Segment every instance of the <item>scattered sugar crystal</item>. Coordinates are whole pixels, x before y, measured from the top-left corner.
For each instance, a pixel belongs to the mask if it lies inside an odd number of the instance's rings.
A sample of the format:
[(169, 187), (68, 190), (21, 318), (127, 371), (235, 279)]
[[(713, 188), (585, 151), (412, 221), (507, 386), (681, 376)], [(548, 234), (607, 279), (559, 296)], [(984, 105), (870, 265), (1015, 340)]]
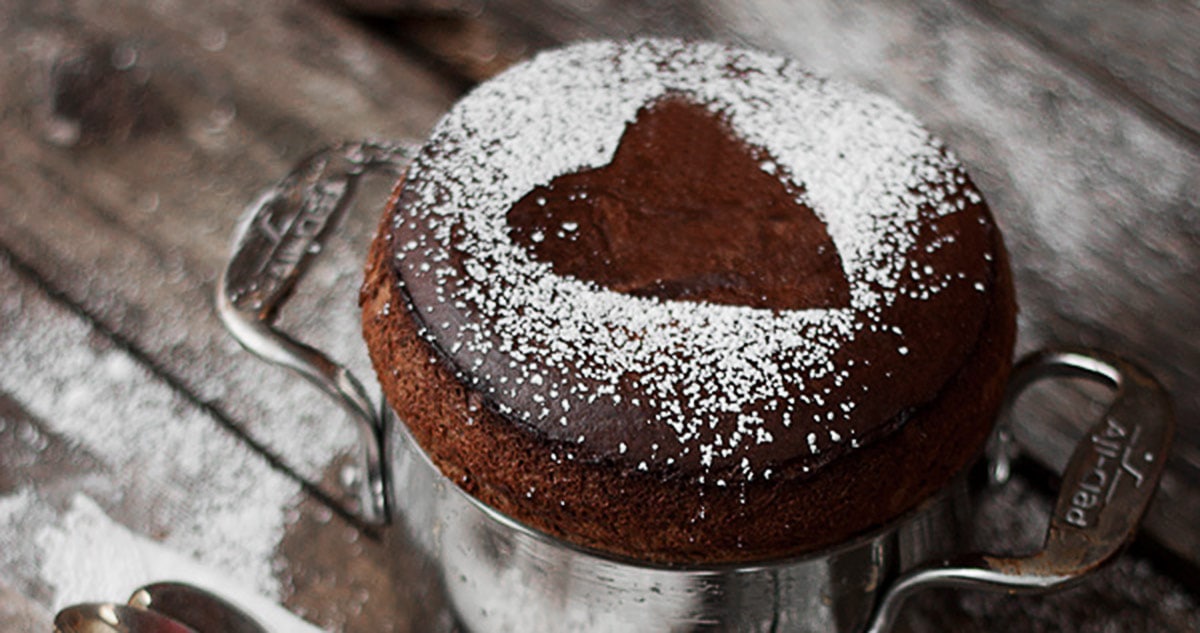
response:
[[(644, 412), (648, 423), (668, 428), (678, 436), (677, 458), (692, 453), (704, 468), (740, 463), (745, 446), (776, 441), (762, 418), (737, 414), (774, 401), (802, 400), (815, 422), (783, 413), (783, 427), (798, 426), (813, 456), (839, 442), (836, 430), (819, 437), (808, 429), (835, 422), (835, 408), (853, 431), (853, 405), (809, 391), (809, 383), (852, 384), (854, 367), (838, 365), (837, 355), (860, 331), (902, 333), (880, 315), (899, 297), (924, 301), (947, 287), (954, 273), (934, 276), (935, 266), (912, 263), (907, 255), (916, 244), (922, 207), (941, 215), (959, 212), (957, 192), (974, 203), (982, 199), (963, 179), (955, 157), (895, 103), (857, 88), (816, 78), (769, 54), (702, 43), (648, 40), (630, 44), (593, 42), (537, 57), (484, 84), (450, 111), (433, 133), (431, 143), (456, 150), (422, 154), (409, 170), (421, 217), (410, 218), (429, 233), (404, 244), (430, 262), (462, 258), (465, 276), (438, 275), (438, 296), (460, 310), (463, 320), (426, 336), (452, 341), (474, 371), (489, 357), (504, 356), (536, 402), (551, 406), (558, 390), (578, 396), (576, 407), (596, 403), (596, 393), (580, 396), (588, 382), (620, 405), (616, 386), (634, 375), (645, 398), (629, 402)], [(675, 93), (720, 114), (736, 134), (770, 157), (759, 165), (767, 173), (802, 177), (803, 191), (796, 200), (814, 210), (837, 250), (850, 291), (849, 306), (783, 311), (626, 295), (577, 278), (556, 275), (549, 263), (536, 260), (511, 237), (505, 214), (519, 198), (560, 175), (610, 164), (625, 128), (645, 105)], [(764, 70), (749, 82), (727, 71), (730, 63)], [(925, 249), (934, 260), (956, 237), (944, 234)], [(577, 232), (577, 222), (562, 222), (562, 232)], [(535, 244), (546, 239), (542, 231), (529, 235)], [(794, 125), (798, 121), (820, 121), (821, 125)], [(563, 398), (562, 413), (574, 408)], [(580, 63), (563, 63), (563, 54)]]

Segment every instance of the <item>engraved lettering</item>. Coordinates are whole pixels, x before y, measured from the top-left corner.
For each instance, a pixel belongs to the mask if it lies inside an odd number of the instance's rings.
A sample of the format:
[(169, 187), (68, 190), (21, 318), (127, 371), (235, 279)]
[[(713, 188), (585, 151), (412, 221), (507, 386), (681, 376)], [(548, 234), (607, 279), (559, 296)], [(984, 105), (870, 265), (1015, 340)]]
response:
[(278, 242), (285, 227), (277, 228), (270, 224), (271, 217), (269, 213), (265, 213), (259, 217), (256, 225), (265, 237), (267, 237), (273, 244)]
[(1088, 525), (1083, 509), (1075, 507), (1068, 508), (1065, 518), (1066, 522), (1081, 528), (1086, 528)]
[[(309, 253), (314, 242), (338, 210), (340, 202), (349, 189), (349, 182), (329, 183), (317, 183), (305, 192), (290, 189), (276, 192), (260, 204), (251, 228), (271, 244), (257, 261), (259, 269), (254, 272), (254, 290), (237, 293), (239, 305), (249, 304), (256, 309), (277, 299), (276, 295), (297, 273), (299, 267)], [(292, 203), (298, 196), (300, 200), (299, 206)]]
[(1135, 487), (1140, 487), (1144, 478), (1143, 473), (1131, 464), (1131, 457), (1136, 447), (1137, 440), (1142, 428), (1138, 427), (1135, 431), (1129, 445), (1122, 454), (1121, 463), (1121, 467), (1123, 471), (1128, 473), (1136, 479)]
[(1120, 447), (1118, 443), (1108, 440), (1101, 436), (1093, 435), (1092, 440), (1094, 446), (1099, 454), (1109, 457), (1116, 458)]
[(1115, 419), (1110, 417), (1106, 421), (1107, 423), (1106, 436), (1114, 438), (1125, 438), (1127, 433), (1125, 429), (1119, 425)]
[(308, 251), (313, 239), (322, 231), (328, 219), (328, 205), (319, 201), (314, 204), (303, 208), (300, 215), (285, 226), (273, 227), (265, 220), (259, 225), (266, 232), (270, 231), (276, 244), (265, 272), (275, 280), (280, 280), (292, 274), (296, 265), (300, 263)]
[[(303, 233), (296, 235), (289, 235), (287, 241), (283, 242), (277, 252), (276, 261), (288, 264), (294, 264), (299, 262), (307, 249), (307, 241)], [(303, 222), (300, 227), (303, 228)]]
[(1081, 470), (1083, 474), (1079, 477), (1070, 498), (1063, 520), (1067, 523), (1084, 529), (1093, 525), (1098, 515), (1117, 492), (1123, 474), (1127, 473), (1133, 478), (1135, 487), (1140, 487), (1144, 477), (1143, 473), (1133, 462), (1132, 455), (1139, 454), (1145, 451), (1138, 446), (1141, 430), (1140, 426), (1134, 426), (1131, 430), (1122, 426), (1115, 418), (1106, 418), (1104, 430), (1090, 436), (1090, 461)]
[(1096, 467), (1091, 470), (1082, 480), (1079, 487), (1083, 490), (1098, 494), (1102, 492), (1108, 480), (1108, 475), (1102, 468), (1106, 460), (1102, 456), (1097, 462)]
[(1080, 490), (1075, 493), (1072, 498), (1072, 505), (1085, 510), (1093, 507), (1099, 502), (1099, 497), (1095, 494)]

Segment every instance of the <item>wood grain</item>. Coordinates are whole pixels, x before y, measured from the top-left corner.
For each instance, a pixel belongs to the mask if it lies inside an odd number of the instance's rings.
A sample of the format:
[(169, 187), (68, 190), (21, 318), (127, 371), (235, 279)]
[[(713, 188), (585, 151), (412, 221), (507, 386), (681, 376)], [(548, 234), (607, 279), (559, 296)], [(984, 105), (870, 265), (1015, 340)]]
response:
[[(51, 630), (50, 613), (68, 603), (91, 601), (123, 601), (137, 584), (166, 578), (140, 575), (157, 568), (138, 551), (80, 548), (77, 543), (96, 521), (117, 520), (140, 538), (154, 541), (192, 563), (163, 572), (178, 580), (201, 583), (215, 575), (229, 592), (250, 591), (283, 603), (328, 630), (424, 631), (423, 623), (445, 610), (428, 589), (437, 587), (410, 544), (395, 538), (384, 543), (343, 520), (319, 500), (304, 494), (301, 483), (278, 471), (221, 423), (157, 376), (71, 308), (47, 294), (0, 257), (0, 349), (8, 369), (0, 379), (0, 578), (0, 623), (13, 625), (3, 630)], [(71, 547), (52, 555), (45, 544), (66, 541)], [(325, 477), (335, 479), (338, 469), (330, 467)], [(64, 563), (78, 568), (63, 574)], [(79, 509), (96, 506), (90, 514)]]
[[(325, 465), (356, 440), (338, 409), (292, 376), (267, 367), (240, 350), (212, 316), (212, 288), (241, 208), (300, 156), (341, 138), (421, 136), (452, 96), (436, 78), (384, 46), (374, 45), (363, 29), (302, 3), (208, 4), (185, 11), (168, 5), (65, 3), (50, 9), (37, 2), (8, 2), (0, 10), (0, 84), (6, 105), (0, 131), (2, 152), (0, 244), (145, 361), (230, 422), (238, 425), (302, 476), (317, 482)], [(311, 300), (284, 314), (285, 323), (365, 373), (370, 370), (357, 331), (355, 300), (361, 257), (387, 189), (370, 194), (326, 252), (328, 264), (312, 272)], [(110, 112), (91, 111), (83, 121), (55, 108), (50, 95), (92, 86), (109, 86), (109, 95), (131, 97), (104, 105)], [(157, 107), (167, 124), (146, 129), (115, 113)], [(76, 89), (54, 71), (66, 64), (94, 68)], [(310, 445), (288, 454), (296, 434), (312, 438)]]
[[(57, 592), (30, 562), (28, 535), (62, 520), (70, 495), (81, 490), (138, 533), (179, 548), (189, 541), (169, 520), (228, 490), (182, 499), (165, 485), (126, 492), (134, 478), (114, 460), (63, 431), (56, 416), (76, 414), (80, 406), (44, 398), (30, 385), (62, 390), (77, 382), (110, 392), (96, 402), (118, 420), (147, 405), (155, 415), (229, 437), (226, 449), (266, 481), (295, 487), (291, 524), (278, 545), (278, 566), (263, 583), (281, 588), (276, 598), (330, 630), (444, 630), (453, 625), (421, 562), (395, 533), (377, 543), (332, 512), (323, 495), (339, 495), (338, 470), (356, 437), (335, 407), (293, 377), (266, 367), (237, 348), (211, 315), (212, 287), (242, 206), (302, 155), (339, 138), (422, 136), (462, 90), (541, 48), (574, 39), (648, 34), (719, 38), (781, 51), (820, 71), (886, 92), (919, 114), (963, 156), (1006, 228), (1021, 291), (1023, 350), (1051, 342), (1090, 343), (1139, 358), (1163, 378), (1178, 400), (1183, 432), (1147, 528), (1168, 554), (1142, 547), (1075, 590), (1046, 599), (954, 594), (924, 596), (905, 614), (907, 630), (1192, 631), (1199, 627), (1195, 594), (1162, 572), (1164, 559), (1200, 563), (1200, 274), (1200, 227), (1194, 220), (1200, 184), (1195, 143), (1081, 69), (1080, 59), (1117, 78), (1124, 89), (1188, 128), (1196, 129), (1195, 14), (1185, 4), (1122, 2), (1102, 8), (1060, 0), (1038, 7), (1009, 0), (989, 0), (985, 11), (948, 0), (670, 3), (617, 1), (499, 0), (459, 17), (412, 15), (356, 21), (320, 2), (267, 0), (246, 6), (227, 0), (205, 3), (0, 0), (0, 342), (35, 369), (0, 377), (0, 505), (31, 489), (31, 512), (17, 524), (0, 522), (0, 626), (47, 628)], [(283, 325), (367, 374), (354, 305), (360, 258), (388, 183), (375, 183), (335, 236), (283, 318)], [(1026, 478), (984, 499), (977, 526), (985, 544), (1016, 549), (1037, 545), (1047, 492)], [(1055, 462), (1099, 405), (1086, 393), (1060, 389), (1035, 402), (1024, 436), (1042, 461)], [(130, 442), (130, 460), (151, 459), (155, 444)], [(322, 494), (305, 493), (300, 480), (315, 482)], [(122, 599), (96, 590), (85, 599)], [(83, 359), (66, 367), (55, 355)]]
[(1059, 0), (1032, 2), (1025, 0), (987, 0), (965, 4), (982, 10), (984, 15), (1076, 68), (1117, 99), (1125, 100), (1151, 118), (1189, 140), (1194, 146), (1200, 144), (1200, 5), (1180, 0), (1085, 2), (1074, 0)]

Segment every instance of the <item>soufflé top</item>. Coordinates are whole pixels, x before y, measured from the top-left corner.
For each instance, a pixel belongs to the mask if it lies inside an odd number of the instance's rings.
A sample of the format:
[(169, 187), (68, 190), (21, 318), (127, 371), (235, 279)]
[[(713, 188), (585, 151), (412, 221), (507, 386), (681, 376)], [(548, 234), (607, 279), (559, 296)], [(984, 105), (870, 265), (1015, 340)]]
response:
[(1003, 244), (982, 197), (950, 151), (894, 102), (867, 91), (810, 75), (783, 57), (718, 44), (643, 40), (579, 44), (538, 55), (475, 88), (443, 117), (393, 196), (372, 251), (363, 296), (365, 336), (389, 403), (442, 472), (486, 504), (536, 529), (584, 547), (655, 562), (700, 563), (759, 560), (813, 551), (887, 524), (929, 497), (979, 454), (1008, 374), (1015, 327), (1011, 280)]

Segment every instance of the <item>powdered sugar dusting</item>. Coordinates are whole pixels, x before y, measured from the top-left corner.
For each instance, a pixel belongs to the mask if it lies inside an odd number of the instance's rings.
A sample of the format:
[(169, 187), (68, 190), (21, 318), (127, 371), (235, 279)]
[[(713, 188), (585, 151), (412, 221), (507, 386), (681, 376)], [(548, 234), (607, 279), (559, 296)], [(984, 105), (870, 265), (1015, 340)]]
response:
[[(760, 411), (778, 415), (790, 428), (795, 396), (820, 411), (799, 430), (813, 456), (842, 441), (840, 434), (810, 430), (851, 418), (856, 404), (838, 391), (808, 389), (817, 382), (846, 385), (853, 367), (835, 362), (835, 354), (862, 330), (895, 332), (898, 350), (903, 331), (884, 321), (884, 310), (900, 297), (922, 300), (959, 281), (954, 271), (914, 266), (907, 255), (916, 242), (920, 209), (932, 207), (939, 216), (958, 212), (952, 201), (964, 186), (954, 158), (915, 119), (884, 97), (808, 75), (779, 57), (714, 44), (651, 40), (628, 44), (586, 43), (540, 56), (479, 87), (447, 114), (409, 175), (411, 203), (397, 218), (397, 233), (415, 237), (401, 240), (396, 253), (403, 278), (433, 281), (437, 303), (456, 307), (455, 317), (427, 323), (427, 335), (458, 355), (467, 378), (485, 387), (502, 412), (525, 421), (554, 419), (569, 427), (567, 410), (608, 398), (611, 406), (636, 407), (651, 425), (670, 427), (679, 443), (672, 447), (627, 447), (639, 466), (691, 455), (706, 468), (734, 468), (748, 480), (758, 471), (743, 452), (746, 447), (775, 441)], [(563, 174), (609, 164), (626, 127), (643, 107), (669, 95), (681, 95), (720, 114), (741, 138), (771, 155), (763, 169), (803, 184), (798, 202), (816, 211), (837, 248), (850, 289), (849, 306), (785, 311), (629, 296), (554, 271), (511, 239), (505, 213), (525, 194)], [(645, 401), (622, 403), (617, 385), (634, 382)], [(534, 406), (513, 405), (527, 393)], [(423, 316), (436, 312), (431, 305), (417, 305)]]
[[(73, 480), (67, 490), (84, 490), (97, 502), (120, 510), (123, 519), (155, 533), (165, 547), (246, 584), (259, 594), (276, 600), (282, 591), (273, 566), (275, 550), (285, 531), (285, 513), (301, 496), (300, 485), (277, 471), (206, 415), (156, 379), (132, 357), (120, 349), (95, 345), (95, 332), (87, 323), (36, 294), (24, 293), (8, 271), (0, 265), (0, 289), (7, 291), (0, 303), (0, 321), (10, 326), (0, 332), (0, 357), (5, 358), (6, 370), (0, 373), (0, 391), (11, 395), (35, 418), (81, 453), (92, 456), (102, 472), (119, 473), (119, 477), (96, 476)], [(91, 553), (84, 547), (65, 551), (66, 540), (54, 540), (51, 552), (62, 565), (50, 570), (45, 555), (31, 539), (36, 532), (62, 530), (69, 536), (72, 532), (41, 495), (52, 495), (53, 485), (18, 491), (17, 496), (0, 499), (0, 570), (18, 577), (40, 576), (46, 583), (80, 592), (55, 594), (56, 602), (120, 596), (95, 591), (111, 579), (101, 565), (89, 576), (82, 565)], [(71, 559), (77, 560), (76, 578), (63, 576)], [(19, 535), (13, 542), (3, 538), (6, 533)]]
[(111, 599), (130, 595), (137, 587), (167, 579), (183, 582), (214, 592), (275, 630), (302, 633), (318, 633), (319, 629), (301, 620), (270, 600), (260, 596), (240, 579), (208, 566), (152, 540), (135, 533), (109, 518), (95, 501), (78, 493), (71, 500), (68, 508), (59, 524), (42, 527), (28, 537), (41, 552), (42, 574), (55, 589), (53, 608), (61, 608), (73, 603), (93, 601), (100, 597)]

